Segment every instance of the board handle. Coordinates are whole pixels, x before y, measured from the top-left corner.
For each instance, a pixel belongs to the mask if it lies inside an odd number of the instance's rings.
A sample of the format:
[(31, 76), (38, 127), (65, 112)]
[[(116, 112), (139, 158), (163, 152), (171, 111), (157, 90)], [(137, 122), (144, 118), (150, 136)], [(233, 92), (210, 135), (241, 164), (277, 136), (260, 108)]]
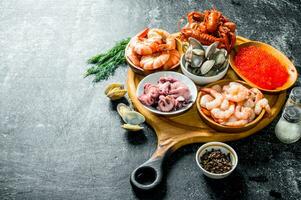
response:
[(155, 189), (161, 183), (163, 176), (163, 163), (165, 159), (172, 151), (172, 145), (159, 145), (154, 153), (151, 158), (141, 165), (134, 170), (131, 175), (130, 180), (132, 186), (140, 190), (147, 191), (149, 191)]
[(151, 158), (147, 161), (138, 167), (132, 172), (130, 180), (131, 180), (131, 184), (135, 187), (141, 190), (151, 190), (157, 187), (161, 182), (163, 175), (162, 165), (163, 163), (163, 157), (158, 157), (156, 158)]

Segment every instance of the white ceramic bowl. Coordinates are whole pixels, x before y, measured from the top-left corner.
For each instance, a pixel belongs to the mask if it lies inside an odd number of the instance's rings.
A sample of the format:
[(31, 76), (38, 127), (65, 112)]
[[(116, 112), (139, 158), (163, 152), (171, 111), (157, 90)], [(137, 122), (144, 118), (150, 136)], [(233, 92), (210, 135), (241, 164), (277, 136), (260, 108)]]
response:
[(229, 62), (226, 67), (223, 71), (218, 74), (214, 76), (204, 77), (206, 76), (200, 76), (193, 74), (186, 69), (185, 66), (185, 64), (184, 53), (181, 57), (180, 61), (181, 69), (183, 73), (184, 74), (196, 83), (196, 84), (203, 85), (211, 83), (221, 79), (225, 76), (229, 67)]
[(157, 83), (160, 78), (160, 77), (169, 76), (175, 78), (186, 85), (189, 89), (191, 94), (191, 102), (187, 106), (175, 111), (167, 112), (162, 112), (151, 106), (142, 105), (145, 107), (145, 108), (154, 113), (161, 115), (174, 115), (182, 113), (189, 109), (195, 102), (197, 97), (197, 89), (195, 84), (187, 77), (182, 74), (177, 72), (167, 71), (164, 71), (160, 72), (152, 73), (141, 80), (137, 87), (136, 95), (137, 97), (143, 94), (144, 90), (144, 86), (146, 83), (157, 84)]
[[(203, 173), (208, 177), (214, 179), (220, 179), (224, 178), (228, 176), (233, 172), (236, 167), (238, 163), (238, 157), (236, 153), (233, 148), (226, 144), (221, 142), (208, 142), (210, 143), (206, 143), (199, 148), (196, 154), (196, 160), (197, 164)], [(229, 152), (230, 154), (230, 156), (232, 165), (232, 169), (226, 173), (218, 174), (207, 171), (201, 166), (200, 160), (203, 155), (206, 151), (210, 151), (213, 149), (220, 149), (222, 153), (228, 154)]]

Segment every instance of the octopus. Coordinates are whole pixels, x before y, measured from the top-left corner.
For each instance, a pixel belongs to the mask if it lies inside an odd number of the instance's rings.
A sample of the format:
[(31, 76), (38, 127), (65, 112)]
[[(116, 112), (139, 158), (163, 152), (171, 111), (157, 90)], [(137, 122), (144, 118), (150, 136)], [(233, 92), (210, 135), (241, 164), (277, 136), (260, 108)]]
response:
[(172, 77), (160, 77), (157, 84), (146, 83), (144, 86), (144, 90), (143, 94), (138, 97), (141, 103), (147, 106), (151, 106), (162, 112), (168, 112), (177, 110), (187, 106), (190, 103), (191, 95), (189, 88), (183, 83), (176, 79)]

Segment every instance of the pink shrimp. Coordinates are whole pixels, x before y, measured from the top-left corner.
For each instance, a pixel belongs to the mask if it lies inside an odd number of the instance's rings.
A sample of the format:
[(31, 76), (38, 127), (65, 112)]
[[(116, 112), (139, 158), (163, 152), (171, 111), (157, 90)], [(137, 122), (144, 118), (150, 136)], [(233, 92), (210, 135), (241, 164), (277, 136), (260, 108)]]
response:
[(226, 98), (231, 101), (236, 102), (240, 102), (248, 98), (249, 92), (249, 90), (245, 87), (239, 83), (233, 82), (232, 81), (229, 85), (229, 88), (226, 89)]
[(144, 56), (143, 55), (140, 61), (140, 65), (143, 69), (148, 70), (153, 70), (161, 68), (168, 60), (170, 55), (169, 54), (168, 52), (161, 52), (163, 53), (158, 53), (150, 55)]
[(211, 110), (211, 114), (214, 118), (221, 119), (226, 119), (228, 118), (234, 113), (235, 109), (235, 105), (233, 104), (231, 105), (230, 105), (228, 109), (223, 111), (224, 110), (222, 110), (219, 108), (214, 108)]
[(262, 109), (265, 109), (268, 114), (272, 113), (271, 112), (271, 110), (267, 99), (265, 98), (264, 98), (260, 100), (256, 103), (254, 111), (255, 111), (255, 114), (259, 115), (261, 113)]
[(248, 120), (234, 120), (232, 121), (228, 121), (223, 123), (223, 125), (235, 127), (240, 127), (246, 125), (248, 122)]
[(140, 62), (141, 56), (136, 53), (131, 45), (130, 45), (127, 50), (126, 53), (126, 55), (131, 61), (134, 65), (140, 67)]
[(215, 99), (211, 96), (212, 95), (206, 94), (202, 96), (200, 100), (200, 104), (202, 108), (203, 107), (206, 108), (206, 104), (211, 101)]
[(179, 52), (175, 49), (174, 49), (170, 51), (169, 50), (169, 54), (170, 56), (167, 62), (164, 64), (163, 69), (165, 70), (169, 69), (178, 63), (179, 63), (180, 57), (180, 56)]
[(157, 39), (151, 38), (147, 38), (147, 35), (150, 30), (149, 28), (146, 28), (135, 36), (130, 42), (130, 44), (133, 48), (136, 53), (143, 56), (148, 55), (150, 55), (160, 50), (159, 47), (159, 46), (162, 42), (162, 41)]
[(214, 108), (218, 108), (221, 104), (224, 98), (222, 94), (221, 94), (215, 90), (210, 88), (202, 88), (201, 91), (207, 93), (211, 94), (214, 98), (215, 99), (211, 101), (206, 103), (206, 107), (208, 110), (212, 110)]
[(249, 118), (252, 114), (253, 109), (252, 111), (252, 109), (248, 107), (244, 107), (240, 105), (237, 105), (235, 109), (235, 110), (234, 114), (236, 118), (244, 120), (250, 119)]

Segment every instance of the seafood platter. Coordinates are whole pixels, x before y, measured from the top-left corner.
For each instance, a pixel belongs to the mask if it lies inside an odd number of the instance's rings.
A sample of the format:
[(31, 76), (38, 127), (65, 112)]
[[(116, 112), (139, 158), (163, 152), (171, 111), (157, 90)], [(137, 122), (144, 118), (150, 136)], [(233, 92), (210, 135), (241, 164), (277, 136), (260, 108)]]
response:
[[(188, 13), (185, 18), (179, 20), (179, 33), (170, 33), (165, 30), (157, 28), (146, 28), (133, 37), (128, 44), (125, 51), (125, 56), (129, 66), (126, 86), (129, 97), (135, 110), (123, 104), (118, 107), (118, 111), (126, 123), (123, 127), (130, 131), (142, 130), (140, 124), (145, 121), (155, 130), (158, 141), (157, 148), (150, 159), (134, 170), (131, 176), (131, 184), (142, 190), (151, 190), (161, 182), (163, 174), (162, 167), (163, 160), (170, 154), (184, 145), (195, 143), (232, 141), (241, 139), (256, 133), (271, 123), (281, 110), (286, 100), (286, 90), (292, 86), (297, 79), (298, 74), (292, 62), (281, 52), (270, 45), (248, 39), (236, 35), (237, 25), (216, 9), (212, 9), (201, 12), (195, 11)], [(208, 158), (212, 155), (223, 160), (226, 169), (231, 169), (231, 163), (222, 151), (212, 149), (202, 154), (205, 160), (199, 166), (203, 169), (207, 169)], [(125, 95), (124, 88), (120, 88), (115, 94)], [(151, 181), (146, 184), (143, 179), (151, 176)], [(230, 148), (223, 147), (225, 151)], [(180, 27), (185, 20), (184, 26)]]

